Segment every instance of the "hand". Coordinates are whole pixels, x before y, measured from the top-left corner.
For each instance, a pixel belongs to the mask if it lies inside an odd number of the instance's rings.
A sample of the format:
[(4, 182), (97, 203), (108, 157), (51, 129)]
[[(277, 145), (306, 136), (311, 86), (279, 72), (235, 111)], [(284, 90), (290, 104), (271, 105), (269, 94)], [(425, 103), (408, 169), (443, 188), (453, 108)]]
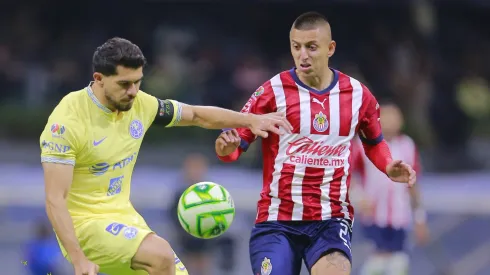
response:
[(429, 239), (429, 232), (428, 228), (425, 223), (415, 223), (414, 228), (415, 239), (418, 245), (422, 246), (423, 245), (427, 244), (427, 243)]
[(287, 119), (284, 113), (276, 112), (262, 115), (252, 115), (252, 119), (251, 124), (249, 128), (255, 135), (263, 138), (267, 138), (270, 132), (281, 135), (285, 133), (279, 128), (282, 127), (287, 133), (291, 133), (293, 128)]
[(386, 170), (387, 174), (392, 181), (404, 183), (408, 183), (408, 186), (411, 187), (415, 184), (416, 180), (416, 173), (411, 166), (405, 163), (404, 163), (400, 160), (395, 160), (393, 161), (387, 165)]
[(231, 130), (225, 131), (220, 134), (215, 143), (215, 147), (216, 151), (219, 156), (227, 156), (234, 152), (238, 147), (240, 145), (241, 139), (237, 131), (238, 130), (233, 129)]
[(90, 261), (85, 257), (85, 256), (81, 258), (76, 260), (73, 260), (73, 264), (75, 272), (75, 275), (97, 275), (99, 271), (99, 266), (96, 264)]

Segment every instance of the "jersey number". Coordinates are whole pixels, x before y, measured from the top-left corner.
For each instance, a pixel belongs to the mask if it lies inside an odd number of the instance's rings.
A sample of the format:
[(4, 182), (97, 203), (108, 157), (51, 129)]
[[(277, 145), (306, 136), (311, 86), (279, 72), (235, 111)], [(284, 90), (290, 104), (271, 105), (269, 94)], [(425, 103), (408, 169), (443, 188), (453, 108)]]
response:
[(347, 225), (343, 223), (340, 223), (341, 227), (339, 234), (339, 236), (343, 242), (346, 247), (351, 251), (351, 248), (347, 239), (348, 237), (349, 229)]

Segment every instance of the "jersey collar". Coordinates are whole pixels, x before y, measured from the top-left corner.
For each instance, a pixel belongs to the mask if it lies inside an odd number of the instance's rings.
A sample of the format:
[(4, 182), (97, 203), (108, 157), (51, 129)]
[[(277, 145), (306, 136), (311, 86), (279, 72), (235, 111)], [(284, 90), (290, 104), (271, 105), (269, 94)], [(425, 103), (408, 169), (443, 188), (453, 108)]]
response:
[(95, 104), (106, 113), (110, 114), (113, 113), (113, 112), (101, 103), (100, 102), (97, 98), (93, 92), (91, 88), (92, 82), (94, 81), (90, 82), (86, 89), (88, 95), (94, 103)]

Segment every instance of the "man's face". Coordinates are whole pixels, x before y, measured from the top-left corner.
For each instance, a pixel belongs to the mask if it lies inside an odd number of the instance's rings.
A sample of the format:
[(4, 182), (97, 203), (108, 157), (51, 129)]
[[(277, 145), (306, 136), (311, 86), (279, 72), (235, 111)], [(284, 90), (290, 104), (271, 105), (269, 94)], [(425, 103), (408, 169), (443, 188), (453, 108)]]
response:
[(382, 128), (382, 132), (387, 138), (391, 138), (397, 136), (400, 132), (403, 125), (403, 116), (399, 108), (395, 105), (390, 104), (381, 106), (381, 112), (380, 121)]
[(330, 26), (327, 24), (322, 24), (314, 28), (307, 30), (299, 30), (292, 27), (290, 34), (290, 41), (291, 51), (298, 73), (304, 76), (316, 76), (320, 75), (328, 69), (328, 60), (330, 56), (332, 56), (335, 50), (335, 41), (332, 41), (331, 37)]
[(101, 83), (103, 84), (104, 94), (108, 104), (108, 108), (114, 111), (127, 111), (131, 109), (135, 98), (139, 90), (142, 78), (143, 78), (143, 68), (141, 67), (137, 69), (127, 68), (119, 65), (116, 70), (117, 74), (110, 76), (102, 76)]

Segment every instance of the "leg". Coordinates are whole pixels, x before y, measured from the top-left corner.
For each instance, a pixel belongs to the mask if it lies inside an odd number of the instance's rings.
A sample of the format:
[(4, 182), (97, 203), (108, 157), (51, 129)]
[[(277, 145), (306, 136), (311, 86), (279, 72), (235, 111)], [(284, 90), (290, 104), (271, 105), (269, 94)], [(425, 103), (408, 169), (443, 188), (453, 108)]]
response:
[(252, 231), (249, 248), (250, 250), (250, 257), (253, 273), (253, 275), (261, 274), (262, 275), (278, 274), (285, 275), (297, 275), (300, 273), (301, 265), (301, 254), (297, 251), (298, 248), (291, 238), (292, 236), (279, 225), (274, 223), (267, 223), (257, 224)]
[(352, 259), (351, 250), (351, 240), (352, 234), (350, 226), (346, 221), (331, 220), (320, 223), (317, 233), (311, 236), (311, 243), (305, 250), (305, 262), (312, 275), (349, 275), (351, 272), (351, 263)]
[(368, 237), (375, 244), (376, 248), (375, 252), (368, 258), (363, 266), (361, 274), (366, 275), (390, 274), (399, 275), (408, 274), (408, 255), (404, 254), (405, 231), (401, 229), (396, 229), (389, 227), (382, 227), (372, 226), (368, 228), (369, 232)]
[[(135, 225), (131, 223), (132, 217), (123, 217), (115, 220), (111, 219), (102, 219), (89, 221), (76, 228), (77, 237), (87, 258), (100, 266), (100, 273), (111, 275), (125, 275), (148, 274), (152, 275), (157, 274), (170, 274), (174, 275), (176, 273), (162, 273), (161, 270), (170, 261), (175, 266), (173, 252), (167, 242), (155, 235), (147, 226), (144, 222)], [(142, 254), (149, 260), (138, 260)], [(138, 254), (135, 266), (133, 266), (133, 258)], [(162, 259), (163, 264), (157, 259)], [(186, 273), (177, 273), (180, 274), (188, 274)]]
[[(135, 270), (145, 270), (151, 275), (172, 275), (176, 274), (176, 264), (180, 261), (175, 255), (170, 245), (167, 241), (153, 233), (149, 233), (143, 241), (131, 261), (131, 268)], [(184, 271), (185, 267), (181, 270)]]
[(347, 256), (343, 252), (336, 250), (332, 250), (331, 252), (327, 252), (327, 254), (323, 256), (315, 263), (311, 269), (311, 275), (349, 275), (351, 272), (351, 264)]

